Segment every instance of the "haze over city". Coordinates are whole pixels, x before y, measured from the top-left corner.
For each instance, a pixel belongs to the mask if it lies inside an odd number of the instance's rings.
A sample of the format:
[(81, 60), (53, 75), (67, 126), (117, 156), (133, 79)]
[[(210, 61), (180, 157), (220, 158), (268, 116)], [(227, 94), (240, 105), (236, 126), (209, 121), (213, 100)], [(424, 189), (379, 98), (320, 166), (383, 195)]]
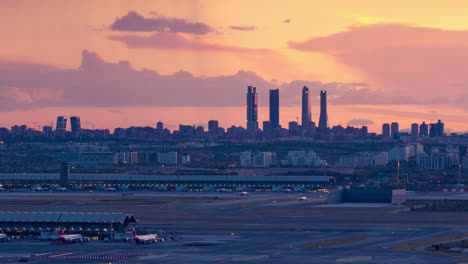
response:
[[(161, 119), (169, 128), (176, 128), (178, 124), (205, 124), (209, 120), (219, 120), (222, 126), (245, 125), (245, 90), (248, 84), (256, 86), (259, 94), (259, 121), (268, 120), (268, 90), (280, 88), (281, 108), (280, 123), (284, 126), (300, 117), (300, 89), (305, 85), (311, 89), (312, 121), (319, 122), (319, 90), (328, 90), (330, 125), (367, 125), (372, 132), (380, 132), (382, 123), (398, 121), (402, 129), (409, 129), (411, 123), (433, 122), (444, 119), (448, 131), (466, 132), (467, 64), (465, 47), (468, 40), (468, 32), (459, 18), (468, 9), (463, 2), (454, 1), (450, 4), (434, 1), (423, 4), (394, 1), (376, 4), (372, 1), (360, 1), (352, 3), (293, 1), (286, 6), (282, 1), (258, 1), (253, 5), (240, 1), (82, 1), (71, 3), (52, 1), (5, 1), (0, 12), (5, 22), (0, 25), (3, 33), (0, 54), (0, 109), (2, 113), (2, 125), (26, 124), (31, 127), (50, 124), (57, 115), (81, 116), (84, 128), (109, 128), (134, 126), (152, 126)], [(313, 5), (313, 10), (302, 7)]]

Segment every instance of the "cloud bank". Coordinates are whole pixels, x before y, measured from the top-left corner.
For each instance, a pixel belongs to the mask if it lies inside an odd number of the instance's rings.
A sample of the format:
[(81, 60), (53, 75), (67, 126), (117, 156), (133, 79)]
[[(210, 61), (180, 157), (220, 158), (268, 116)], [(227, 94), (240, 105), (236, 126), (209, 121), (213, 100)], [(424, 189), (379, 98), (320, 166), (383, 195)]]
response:
[[(0, 61), (0, 111), (7, 111), (19, 109), (28, 109), (49, 106), (80, 106), (107, 107), (142, 106), (245, 106), (245, 94), (247, 85), (255, 85), (258, 89), (260, 101), (260, 105), (268, 105), (268, 90), (280, 88), (281, 106), (300, 106), (301, 88), (305, 85), (312, 89), (312, 104), (319, 104), (319, 91), (323, 89), (327, 90), (330, 104), (334, 105), (343, 104), (360, 105), (373, 104), (427, 104), (428, 100), (422, 95), (418, 97), (403, 96), (385, 91), (372, 89), (365, 83), (324, 83), (317, 81), (308, 81), (298, 80), (281, 84), (265, 80), (256, 73), (242, 70), (233, 75), (209, 77), (198, 77), (184, 71), (180, 71), (170, 75), (163, 75), (151, 70), (135, 70), (129, 61), (109, 62), (105, 61), (96, 53), (84, 50), (80, 67), (76, 69), (62, 69), (48, 65), (27, 63), (23, 62)], [(436, 102), (447, 102), (447, 98), (440, 97)]]

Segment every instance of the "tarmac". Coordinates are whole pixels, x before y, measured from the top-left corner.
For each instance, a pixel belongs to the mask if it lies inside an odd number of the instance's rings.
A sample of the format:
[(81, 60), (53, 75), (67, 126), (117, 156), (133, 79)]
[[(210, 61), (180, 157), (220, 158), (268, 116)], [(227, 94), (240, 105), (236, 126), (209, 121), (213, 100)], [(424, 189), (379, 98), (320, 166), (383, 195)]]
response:
[[(241, 196), (237, 193), (135, 193), (130, 196), (123, 196), (119, 193), (96, 193), (0, 193), (0, 207), (5, 211), (31, 210), (30, 201), (44, 201), (34, 205), (35, 211), (67, 210), (72, 211), (82, 210), (112, 212), (118, 211), (132, 213), (140, 220), (139, 226), (151, 230), (177, 236), (177, 240), (154, 244), (140, 245), (136, 243), (92, 241), (80, 244), (54, 244), (46, 241), (14, 240), (0, 244), (0, 263), (25, 258), (31, 263), (246, 263), (454, 263), (463, 258), (429, 254), (421, 249), (397, 250), (396, 246), (403, 246), (413, 242), (429, 240), (451, 234), (468, 231), (468, 212), (412, 212), (398, 206), (387, 205), (371, 206), (367, 204), (358, 204), (333, 207), (324, 205), (324, 198), (322, 193), (252, 193), (247, 196)], [(305, 202), (297, 199), (302, 195), (309, 197)]]

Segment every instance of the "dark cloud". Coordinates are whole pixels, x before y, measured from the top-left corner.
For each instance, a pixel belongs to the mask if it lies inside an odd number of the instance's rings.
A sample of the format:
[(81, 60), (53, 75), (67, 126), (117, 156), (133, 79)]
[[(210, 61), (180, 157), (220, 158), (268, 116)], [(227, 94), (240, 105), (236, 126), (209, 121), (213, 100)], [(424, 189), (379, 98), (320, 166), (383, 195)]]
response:
[(151, 10), (151, 14), (156, 17), (146, 18), (138, 13), (134, 11), (130, 11), (124, 16), (120, 18), (116, 18), (113, 24), (109, 26), (109, 29), (117, 31), (124, 31), (147, 32), (176, 32), (196, 34), (202, 35), (211, 32), (213, 29), (209, 26), (203, 23), (197, 22), (189, 22), (183, 19), (175, 18), (167, 18), (159, 15), (155, 12)]
[(189, 38), (181, 34), (175, 33), (164, 32), (162, 33), (157, 33), (150, 36), (138, 36), (134, 35), (118, 36), (109, 36), (108, 39), (121, 42), (125, 44), (129, 48), (157, 49), (180, 50), (205, 51), (235, 52), (271, 52), (265, 49), (252, 49), (207, 42), (203, 40)]
[(290, 23), (291, 21), (292, 20), (288, 18), (288, 19), (283, 20), (282, 23)]
[(348, 125), (351, 126), (366, 126), (373, 125), (374, 123), (374, 121), (367, 119), (353, 119), (349, 121), (348, 120)]
[[(26, 109), (50, 106), (93, 106), (114, 108), (128, 106), (241, 106), (245, 104), (245, 90), (248, 85), (255, 85), (258, 89), (260, 101), (260, 105), (268, 105), (268, 90), (279, 88), (282, 106), (299, 106), (302, 86), (307, 85), (313, 92), (312, 103), (319, 103), (319, 91), (324, 89), (328, 91), (328, 97), (331, 105), (341, 105), (410, 104), (422, 103), (426, 104), (430, 101), (419, 98), (405, 97), (373, 89), (364, 83), (327, 83), (297, 80), (281, 84), (273, 81), (267, 81), (255, 73), (248, 71), (240, 71), (233, 75), (209, 77), (197, 77), (187, 72), (182, 71), (169, 75), (162, 75), (150, 70), (135, 70), (129, 61), (123, 61), (112, 63), (104, 61), (98, 54), (84, 50), (82, 54), (82, 60), (79, 69), (62, 69), (46, 65), (5, 61), (0, 61), (0, 111), (19, 109)], [(447, 102), (446, 98), (439, 96), (436, 103)], [(459, 104), (465, 104), (461, 97)], [(371, 112), (376, 110), (365, 110)]]
[(230, 27), (229, 25), (229, 29), (233, 30), (246, 31), (255, 31), (257, 28), (253, 26), (235, 26), (231, 25)]

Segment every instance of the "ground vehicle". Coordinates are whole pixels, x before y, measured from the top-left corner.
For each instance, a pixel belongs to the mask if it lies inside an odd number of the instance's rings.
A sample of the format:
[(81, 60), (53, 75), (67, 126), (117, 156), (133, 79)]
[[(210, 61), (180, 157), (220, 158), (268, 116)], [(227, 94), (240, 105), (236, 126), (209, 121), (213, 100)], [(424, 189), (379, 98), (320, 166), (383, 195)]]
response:
[(239, 194), (242, 196), (247, 196), (248, 194), (248, 192), (244, 191)]
[(301, 196), (297, 199), (303, 201), (308, 200), (308, 197), (304, 196)]

